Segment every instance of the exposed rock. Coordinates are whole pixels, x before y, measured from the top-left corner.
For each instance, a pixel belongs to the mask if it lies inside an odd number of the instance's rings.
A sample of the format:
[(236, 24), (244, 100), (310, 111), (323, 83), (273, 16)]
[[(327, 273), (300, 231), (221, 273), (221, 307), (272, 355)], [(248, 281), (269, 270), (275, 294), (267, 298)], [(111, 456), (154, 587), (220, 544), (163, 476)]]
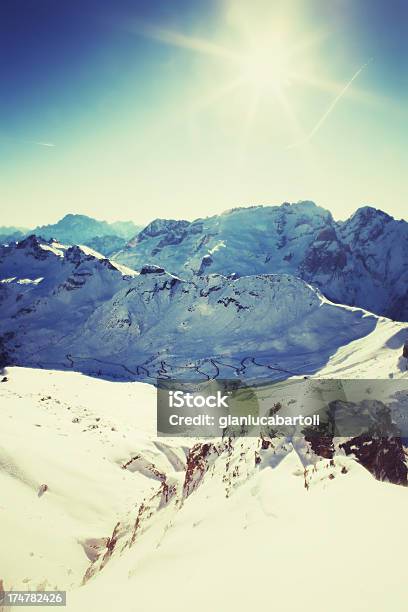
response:
[(376, 479), (389, 482), (400, 485), (407, 486), (407, 481), (408, 471), (406, 463), (406, 458), (401, 438), (385, 437), (374, 437), (368, 434), (356, 437), (340, 445), (347, 455), (354, 455), (359, 462), (374, 475)]
[(46, 484), (42, 484), (39, 489), (38, 493), (38, 497), (42, 497), (42, 496), (48, 489), (48, 485)]
[(147, 274), (164, 274), (165, 272), (164, 268), (154, 265), (144, 265), (140, 270), (140, 274), (144, 275)]
[(199, 276), (204, 274), (207, 267), (211, 266), (213, 260), (211, 256), (212, 255), (205, 255), (202, 259), (200, 267), (197, 273)]
[(208, 469), (215, 460), (219, 454), (216, 446), (212, 443), (197, 444), (191, 449), (187, 458), (187, 463), (184, 483), (183, 488), (183, 493), (184, 497), (189, 496), (193, 490), (197, 488)]

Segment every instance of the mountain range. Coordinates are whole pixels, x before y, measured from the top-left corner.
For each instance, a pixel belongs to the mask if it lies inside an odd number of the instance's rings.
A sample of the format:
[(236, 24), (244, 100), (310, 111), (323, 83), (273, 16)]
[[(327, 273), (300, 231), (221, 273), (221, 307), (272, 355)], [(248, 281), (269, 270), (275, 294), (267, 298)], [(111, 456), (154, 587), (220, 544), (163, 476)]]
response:
[(129, 221), (119, 221), (111, 223), (101, 221), (85, 215), (73, 214), (68, 214), (54, 224), (39, 226), (32, 229), (9, 227), (0, 227), (0, 245), (21, 240), (30, 235), (36, 235), (45, 239), (54, 239), (69, 245), (83, 244), (108, 256), (124, 247), (130, 239), (134, 237), (142, 228)]
[[(2, 364), (77, 370), (100, 376), (139, 380), (163, 377), (227, 378), (231, 375), (248, 379), (282, 378), (319, 372), (332, 360), (342, 346), (352, 346), (356, 354), (362, 341), (364, 347), (380, 344), (397, 348), (404, 343), (408, 325), (381, 318), (362, 309), (331, 303), (319, 290), (300, 278), (286, 273), (228, 277), (218, 274), (196, 275), (183, 279), (155, 265), (145, 265), (138, 272), (106, 258), (86, 247), (69, 247), (33, 236), (0, 249), (0, 301), (2, 312), (0, 327), (0, 344)], [(392, 376), (405, 368), (399, 360), (402, 354), (392, 350)]]
[(45, 240), (53, 239), (65, 245), (85, 245), (111, 259), (138, 271), (145, 265), (155, 265), (184, 279), (214, 274), (237, 277), (264, 274), (287, 274), (298, 277), (318, 288), (331, 301), (365, 309), (378, 315), (401, 321), (408, 321), (408, 224), (403, 220), (396, 220), (384, 212), (368, 206), (360, 208), (346, 221), (335, 221), (330, 212), (317, 206), (312, 202), (305, 201), (294, 204), (285, 203), (279, 206), (257, 206), (233, 209), (222, 214), (193, 221), (166, 219), (156, 219), (143, 228), (130, 222), (107, 223), (82, 215), (69, 214), (54, 225), (39, 226), (26, 232), (20, 228), (0, 228), (1, 243), (10, 243), (33, 234)]
[(333, 302), (356, 306), (396, 320), (408, 321), (408, 223), (402, 220), (398, 221), (382, 211), (367, 206), (359, 209), (345, 222), (335, 222), (330, 212), (310, 202), (277, 206), (263, 206), (233, 209), (223, 214), (191, 222), (157, 219), (145, 228), (112, 258), (137, 270), (148, 262), (164, 268), (170, 273), (184, 277), (214, 273), (225, 275), (248, 276), (258, 274), (280, 273), (294, 275), (319, 288), (326, 297)]

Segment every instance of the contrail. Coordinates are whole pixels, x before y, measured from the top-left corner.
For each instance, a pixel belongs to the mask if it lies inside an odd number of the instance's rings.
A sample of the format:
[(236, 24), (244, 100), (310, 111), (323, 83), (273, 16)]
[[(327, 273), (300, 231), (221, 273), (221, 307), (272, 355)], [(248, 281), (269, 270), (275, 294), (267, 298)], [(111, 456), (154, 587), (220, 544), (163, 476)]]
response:
[(373, 60), (371, 59), (361, 66), (343, 88), (340, 92), (331, 103), (325, 112), (316, 124), (308, 135), (301, 141), (288, 146), (287, 149), (293, 148), (304, 144), (311, 140), (321, 127), (327, 119), (338, 103), (361, 73), (371, 62)]
[(32, 144), (45, 147), (53, 147), (57, 146), (53, 143), (37, 141), (23, 141), (26, 142), (28, 144)]
[(49, 142), (41, 141), (25, 140), (16, 138), (9, 136), (4, 135), (0, 135), (0, 140), (5, 140), (17, 143), (23, 144), (27, 144), (45, 147), (56, 147), (57, 145), (53, 143)]

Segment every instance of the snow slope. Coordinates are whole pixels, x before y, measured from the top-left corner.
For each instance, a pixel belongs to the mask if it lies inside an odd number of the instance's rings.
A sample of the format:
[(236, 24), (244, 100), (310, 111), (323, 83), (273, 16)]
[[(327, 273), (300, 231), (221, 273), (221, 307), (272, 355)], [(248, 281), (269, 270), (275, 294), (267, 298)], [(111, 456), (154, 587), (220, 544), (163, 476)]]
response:
[[(185, 453), (181, 448), (172, 449), (171, 440), (157, 446), (154, 440), (155, 430), (155, 390), (146, 384), (110, 383), (85, 377), (79, 374), (12, 368), (5, 373), (8, 380), (0, 383), (0, 491), (0, 579), (11, 588), (69, 588), (80, 583), (90, 561), (105, 544), (113, 526), (125, 509), (133, 506), (155, 490), (162, 474), (172, 473), (184, 467)], [(138, 470), (122, 469), (136, 455), (139, 459)]]
[(320, 612), (343, 610), (345, 606), (357, 612), (405, 611), (407, 594), (405, 553), (408, 543), (405, 525), (408, 508), (407, 488), (375, 480), (371, 473), (338, 446), (332, 458), (320, 457), (305, 439), (219, 439), (207, 441), (155, 439), (154, 387), (138, 383), (121, 383), (98, 380), (75, 373), (9, 368), (5, 373), (8, 380), (0, 383), (0, 414), (1, 422), (0, 583), (5, 588), (67, 588), (67, 609), (73, 612), (155, 610), (236, 610), (260, 609), (269, 604), (283, 611), (313, 610)]
[[(404, 526), (408, 503), (406, 489), (375, 481), (360, 465), (347, 458), (338, 458), (332, 466), (328, 460), (321, 460), (314, 466), (304, 467), (291, 443), (285, 447), (263, 450), (263, 464), (252, 471), (247, 467), (252, 453), (242, 448), (224, 451), (204, 478), (201, 485), (177, 508), (177, 502), (160, 511), (153, 526), (138, 535), (131, 546), (110, 560), (103, 571), (81, 588), (69, 594), (68, 610), (84, 610), (96, 605), (101, 612), (115, 609), (125, 612), (141, 608), (153, 612), (165, 609), (203, 612), (209, 609), (242, 611), (269, 606), (284, 611), (313, 610), (317, 612), (352, 610), (356, 612), (404, 611), (408, 592), (405, 576), (405, 552), (408, 541)], [(392, 507), (392, 521), (386, 519)]]

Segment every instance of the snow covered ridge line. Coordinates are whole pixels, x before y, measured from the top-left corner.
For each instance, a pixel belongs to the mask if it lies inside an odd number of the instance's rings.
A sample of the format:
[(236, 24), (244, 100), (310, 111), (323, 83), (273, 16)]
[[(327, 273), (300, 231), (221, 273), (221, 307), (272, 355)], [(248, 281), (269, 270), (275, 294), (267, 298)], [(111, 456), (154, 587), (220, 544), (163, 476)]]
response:
[[(101, 571), (106, 572), (111, 562), (119, 568), (122, 555), (139, 561), (147, 542), (156, 549), (164, 546), (163, 554), (167, 552), (166, 540), (174, 541), (174, 529), (188, 517), (189, 530), (207, 522), (208, 499), (212, 501), (209, 515), (220, 521), (222, 516), (217, 501), (221, 499), (230, 520), (234, 521), (231, 512), (236, 503), (244, 514), (253, 517), (253, 497), (257, 496), (260, 481), (265, 481), (265, 492), (260, 501), (263, 512), (258, 519), (265, 529), (265, 516), (272, 516), (275, 522), (280, 516), (279, 495), (286, 499), (292, 496), (293, 487), (299, 491), (296, 505), (304, 512), (309, 504), (302, 495), (312, 495), (318, 486), (327, 493), (334, 480), (343, 491), (342, 500), (347, 480), (361, 468), (353, 458), (367, 444), (366, 440), (352, 439), (349, 444), (338, 442), (334, 444), (323, 439), (323, 443), (314, 447), (306, 439), (296, 439), (263, 437), (249, 440), (229, 438), (196, 444), (190, 449), (183, 478), (163, 481), (155, 494), (145, 499), (116, 524), (106, 546), (84, 575), (84, 584), (89, 586), (89, 592), (94, 592), (102, 578)], [(372, 469), (383, 481), (398, 475), (402, 480), (397, 483), (406, 485), (407, 473), (406, 460), (402, 446), (398, 447), (398, 459), (391, 441), (385, 440), (381, 448), (373, 442), (379, 461), (374, 466), (366, 459), (366, 470)], [(242, 541), (242, 521), (238, 522), (233, 532)], [(209, 547), (203, 541), (198, 548), (200, 555), (204, 556)], [(276, 472), (281, 474), (283, 487), (277, 492)], [(388, 453), (394, 462), (395, 473), (391, 470), (389, 458), (385, 458)], [(320, 531), (317, 523), (314, 538), (316, 545)], [(292, 516), (293, 511), (285, 509), (285, 517)], [(359, 504), (354, 496), (348, 503)], [(96, 580), (93, 588), (89, 582), (92, 578)], [(248, 523), (244, 521), (244, 530), (250, 528)], [(242, 548), (238, 558), (242, 564)], [(276, 522), (271, 528), (275, 535)], [(228, 569), (233, 561), (229, 558)], [(211, 538), (211, 529), (206, 535)], [(266, 499), (270, 499), (270, 504), (266, 505)], [(227, 529), (223, 536), (231, 532)]]
[[(18, 269), (22, 264), (24, 268), (23, 257), (32, 257), (38, 261), (42, 261), (50, 263), (51, 259), (47, 258), (47, 254), (57, 256), (68, 261), (78, 261), (83, 256), (92, 259), (99, 260), (105, 264), (109, 263), (114, 268), (124, 271), (124, 273), (133, 276), (137, 274), (135, 271), (116, 262), (111, 262), (109, 259), (93, 249), (85, 245), (68, 245), (52, 239), (47, 240), (34, 235), (30, 235), (19, 242), (13, 242), (8, 245), (0, 245), (0, 261), (6, 264), (8, 263)], [(22, 257), (18, 257), (18, 252), (22, 252)], [(27, 260), (25, 268), (30, 264)], [(15, 260), (11, 262), (11, 257)]]
[(224, 214), (193, 221), (156, 219), (112, 258), (137, 270), (146, 263), (155, 264), (178, 276), (187, 277), (212, 273), (243, 276), (270, 273), (285, 273), (300, 277), (317, 287), (333, 302), (361, 307), (371, 312), (397, 320), (408, 321), (408, 223), (402, 220), (398, 221), (380, 210), (367, 206), (360, 208), (345, 222), (336, 222), (330, 212), (310, 202), (300, 202), (296, 204), (233, 209)]

